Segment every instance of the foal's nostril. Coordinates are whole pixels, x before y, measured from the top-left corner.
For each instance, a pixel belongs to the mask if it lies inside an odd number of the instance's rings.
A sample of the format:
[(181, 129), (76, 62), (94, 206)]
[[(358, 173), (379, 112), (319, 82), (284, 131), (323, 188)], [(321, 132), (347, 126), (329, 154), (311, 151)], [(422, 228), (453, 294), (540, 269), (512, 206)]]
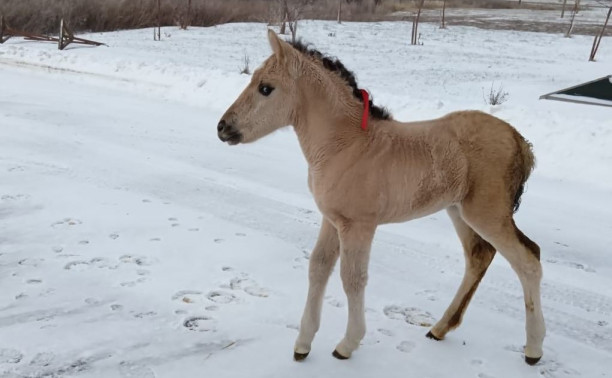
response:
[(217, 128), (218, 132), (222, 132), (225, 128), (227, 126), (224, 120), (221, 120), (218, 124)]

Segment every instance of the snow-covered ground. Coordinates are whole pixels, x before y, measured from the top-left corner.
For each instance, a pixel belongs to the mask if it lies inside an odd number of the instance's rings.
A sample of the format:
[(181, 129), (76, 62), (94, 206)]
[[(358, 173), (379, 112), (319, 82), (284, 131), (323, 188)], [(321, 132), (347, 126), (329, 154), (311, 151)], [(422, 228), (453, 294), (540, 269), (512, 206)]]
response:
[[(344, 332), (347, 304), (336, 272), (331, 279), (324, 307), (322, 326), (308, 359), (302, 363), (292, 362), (292, 348), (306, 294), (308, 257), (316, 237), (320, 216), (306, 188), (306, 167), (293, 132), (288, 128), (250, 146), (229, 147), (217, 140), (215, 126), (221, 115), (250, 79), (238, 73), (244, 53), (256, 67), (269, 53), (264, 24), (237, 24), (183, 31), (167, 28), (162, 42), (152, 42), (151, 29), (88, 35), (110, 47), (72, 47), (60, 53), (54, 45), (13, 39), (0, 47), (0, 377), (344, 377), (609, 377), (612, 373), (612, 121), (608, 108), (538, 100), (539, 95), (612, 73), (612, 45), (604, 37), (596, 63), (587, 63), (592, 38), (454, 27), (443, 31), (426, 24), (421, 26), (423, 46), (408, 47), (409, 23), (354, 23), (303, 22), (300, 35), (321, 50), (340, 57), (374, 95), (376, 103), (388, 106), (397, 119), (413, 120), (440, 116), (452, 110), (473, 108), (491, 112), (515, 125), (534, 145), (539, 164), (530, 181), (516, 223), (542, 247), (544, 312), (548, 328), (544, 359), (533, 368), (522, 361), (524, 307), (519, 282), (503, 258), (496, 258), (467, 312), (463, 325), (440, 343), (424, 338), (428, 325), (440, 317), (453, 296), (463, 274), (463, 252), (445, 213), (404, 224), (381, 227), (375, 238), (366, 300), (368, 331), (361, 347), (348, 362), (335, 360), (330, 353)], [(484, 104), (483, 95), (494, 83), (509, 93), (509, 101), (495, 108)]]

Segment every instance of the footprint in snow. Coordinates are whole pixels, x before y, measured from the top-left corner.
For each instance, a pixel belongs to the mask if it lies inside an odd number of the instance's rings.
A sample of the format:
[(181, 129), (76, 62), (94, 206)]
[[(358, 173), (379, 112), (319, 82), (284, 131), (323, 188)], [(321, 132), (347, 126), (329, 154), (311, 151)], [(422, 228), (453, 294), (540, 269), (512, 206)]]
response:
[(549, 360), (545, 358), (535, 365), (537, 366), (542, 366), (539, 368), (539, 372), (542, 377), (551, 378), (562, 378), (560, 377), (568, 378), (572, 378), (581, 376), (580, 372), (571, 368), (566, 367), (561, 363), (554, 360)]
[(333, 298), (330, 298), (327, 303), (332, 306), (337, 308), (341, 308), (345, 306), (345, 304), (341, 301), (337, 299)]
[(133, 313), (133, 317), (140, 319), (142, 319), (156, 316), (157, 314), (157, 313), (153, 311), (149, 311), (147, 312), (143, 312)]
[(147, 278), (143, 277), (139, 278), (135, 280), (122, 282), (121, 281), (120, 286), (125, 287), (133, 287), (137, 285), (146, 281), (147, 281)]
[(409, 353), (413, 351), (415, 349), (416, 345), (414, 342), (410, 341), (402, 341), (398, 346), (397, 344), (396, 349), (404, 353)]
[(128, 254), (124, 255), (119, 258), (120, 262), (128, 264), (135, 264), (141, 266), (148, 266), (153, 264), (153, 260), (150, 258), (146, 256), (138, 255), (131, 255)]
[(212, 317), (205, 315), (197, 316), (187, 318), (183, 323), (184, 327), (191, 331), (204, 332), (212, 332), (216, 331), (215, 326), (215, 321)]
[(386, 306), (383, 310), (384, 313), (388, 318), (398, 320), (404, 320), (406, 323), (418, 326), (425, 327), (430, 327), (434, 324), (436, 320), (429, 312), (421, 310), (417, 308), (413, 307), (402, 307), (395, 305), (389, 305), (391, 306)]
[(48, 352), (42, 352), (35, 355), (30, 362), (31, 367), (32, 366), (42, 367), (46, 367), (48, 366), (52, 363), (55, 358), (55, 354)]
[(119, 373), (122, 378), (155, 378), (156, 376), (152, 369), (144, 365), (141, 365), (137, 363), (122, 361), (119, 365)]
[(67, 270), (71, 270), (82, 271), (90, 267), (94, 267), (102, 269), (117, 269), (118, 265), (104, 258), (96, 257), (88, 261), (86, 260), (79, 260), (68, 262), (63, 268)]
[(184, 303), (188, 303), (189, 304), (193, 303), (202, 302), (202, 292), (197, 290), (181, 290), (174, 294), (171, 298), (176, 301), (178, 300)]
[(391, 330), (380, 328), (376, 330), (383, 335), (391, 337), (392, 336), (394, 336), (394, 334)]
[(207, 294), (207, 297), (209, 300), (219, 304), (227, 304), (231, 303), (239, 301), (238, 300), (238, 299), (234, 294), (225, 292), (223, 291), (212, 291)]
[(65, 218), (61, 220), (53, 223), (52, 225), (51, 223), (51, 227), (56, 228), (65, 228), (82, 224), (82, 221), (79, 220), (74, 218)]
[(243, 277), (235, 277), (230, 281), (229, 288), (233, 290), (242, 290), (248, 294), (252, 296), (262, 297), (269, 297), (268, 290), (259, 286), (254, 280), (250, 279), (247, 275), (243, 275)]
[(22, 266), (39, 267), (37, 266), (45, 261), (46, 260), (42, 259), (38, 259), (27, 258), (20, 260), (18, 263), (18, 265)]
[(0, 349), (0, 363), (7, 363), (16, 364), (20, 362), (23, 358), (23, 354), (17, 350), (15, 349), (6, 349), (2, 348), (4, 349)]

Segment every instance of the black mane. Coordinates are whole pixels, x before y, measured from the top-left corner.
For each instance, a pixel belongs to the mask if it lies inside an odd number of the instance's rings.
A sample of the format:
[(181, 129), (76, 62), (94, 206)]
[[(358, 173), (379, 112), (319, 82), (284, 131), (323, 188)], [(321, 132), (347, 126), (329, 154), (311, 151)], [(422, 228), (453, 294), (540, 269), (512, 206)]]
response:
[[(363, 102), (362, 94), (357, 85), (354, 73), (350, 71), (336, 58), (332, 58), (321, 53), (321, 52), (298, 40), (289, 44), (298, 51), (304, 54), (315, 58), (321, 62), (325, 68), (330, 71), (338, 73), (343, 80), (352, 88), (353, 94), (357, 99)], [(391, 116), (387, 109), (383, 107), (375, 106), (372, 100), (372, 96), (370, 96), (369, 105), (371, 116), (376, 119), (385, 120), (391, 119)]]

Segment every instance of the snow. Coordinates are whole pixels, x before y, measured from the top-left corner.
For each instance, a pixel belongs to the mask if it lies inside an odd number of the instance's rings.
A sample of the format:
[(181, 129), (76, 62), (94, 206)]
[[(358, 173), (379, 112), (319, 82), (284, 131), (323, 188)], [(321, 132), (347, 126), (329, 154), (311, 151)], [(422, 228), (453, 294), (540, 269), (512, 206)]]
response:
[[(238, 72), (245, 53), (256, 66), (269, 54), (264, 24), (235, 24), (187, 30), (164, 29), (162, 42), (152, 42), (151, 29), (84, 35), (110, 46), (93, 48), (74, 46), (59, 52), (53, 44), (10, 39), (0, 50), (0, 377), (310, 377), (314, 376), (395, 377), (609, 377), (612, 370), (612, 219), (612, 126), (608, 108), (537, 100), (541, 94), (610, 74), (612, 51), (603, 39), (596, 63), (587, 62), (592, 37), (563, 38), (559, 35), (453, 27), (443, 31), (430, 24), (421, 25), (423, 47), (406, 44), (410, 23), (335, 23), (310, 21), (300, 25), (301, 36), (322, 51), (338, 57), (357, 74), (360, 85), (373, 93), (377, 104), (387, 105), (397, 119), (414, 120), (440, 116), (450, 111), (471, 108), (490, 112), (511, 123), (533, 143), (538, 162), (516, 220), (524, 232), (540, 244), (545, 275), (542, 292), (548, 331), (542, 361), (532, 368), (523, 362), (524, 308), (519, 282), (503, 258), (496, 258), (467, 311), (463, 325), (440, 343), (425, 338), (426, 326), (441, 316), (459, 284), (463, 270), (463, 254), (448, 218), (442, 213), (409, 223), (380, 227), (374, 243), (366, 300), (368, 332), (360, 349), (347, 361), (334, 360), (330, 353), (345, 331), (346, 302), (337, 273), (331, 278), (323, 311), (322, 326), (305, 363), (292, 362), (292, 350), (306, 294), (308, 259), (321, 219), (306, 186), (306, 165), (292, 130), (280, 131), (250, 146), (227, 147), (217, 139), (215, 124), (251, 78)], [(509, 92), (508, 102), (498, 106), (485, 105), (483, 95), (493, 86)]]

